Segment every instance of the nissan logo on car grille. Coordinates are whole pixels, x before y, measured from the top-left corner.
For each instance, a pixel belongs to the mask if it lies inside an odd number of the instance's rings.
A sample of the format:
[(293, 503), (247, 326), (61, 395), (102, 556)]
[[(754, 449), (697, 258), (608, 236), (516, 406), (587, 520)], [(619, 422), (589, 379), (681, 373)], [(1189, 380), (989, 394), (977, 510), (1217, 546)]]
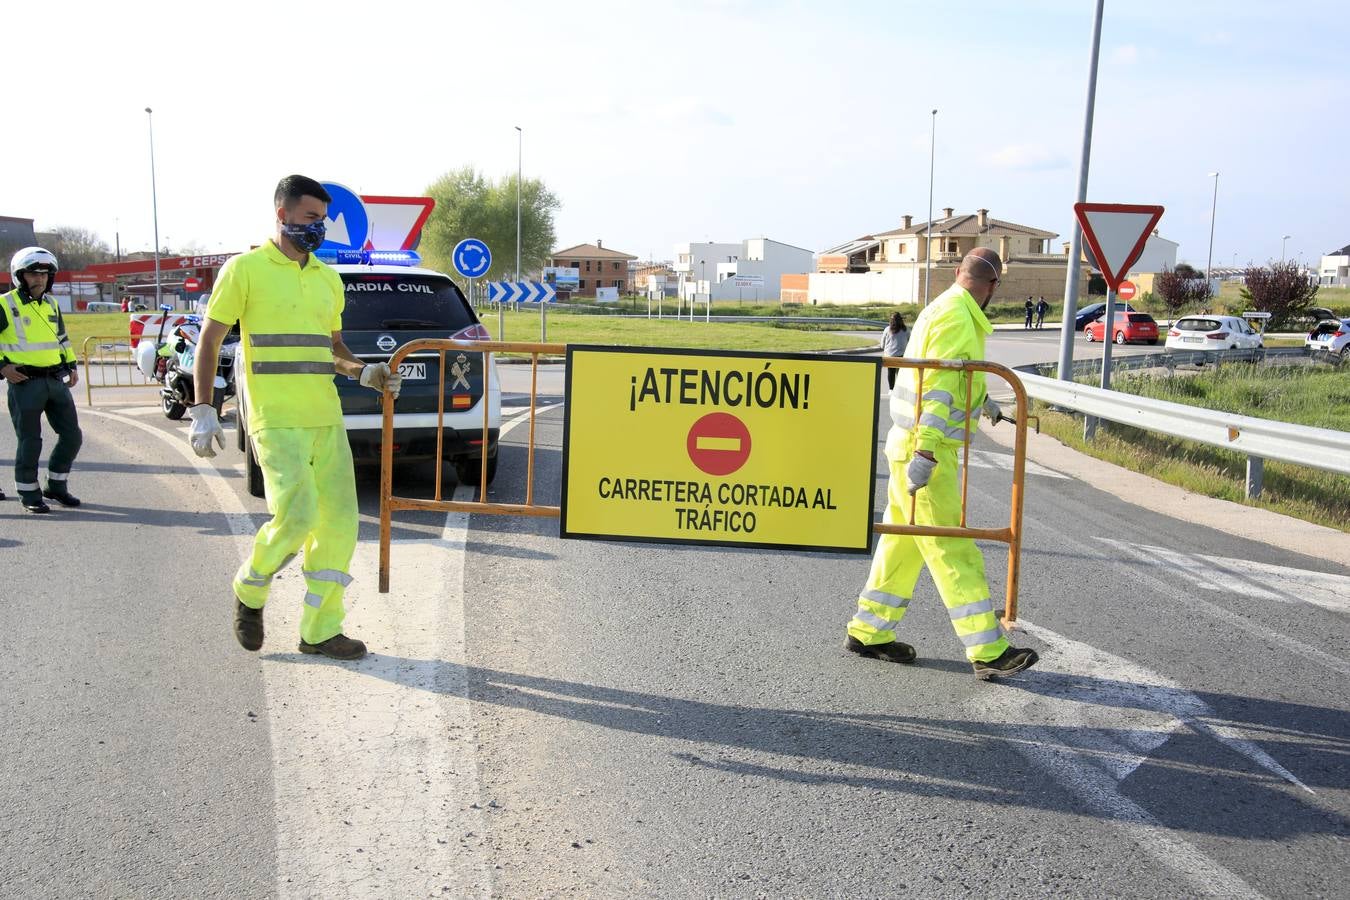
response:
[(391, 352), (396, 348), (397, 344), (395, 338), (391, 335), (386, 334), (378, 337), (376, 342), (379, 349), (385, 352)]

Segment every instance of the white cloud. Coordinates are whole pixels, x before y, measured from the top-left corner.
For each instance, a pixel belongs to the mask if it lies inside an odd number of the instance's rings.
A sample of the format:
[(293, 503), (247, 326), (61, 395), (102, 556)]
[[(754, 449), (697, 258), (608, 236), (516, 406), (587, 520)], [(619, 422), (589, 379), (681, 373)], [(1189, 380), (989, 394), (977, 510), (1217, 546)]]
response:
[(1067, 168), (1068, 160), (1063, 156), (1037, 144), (1013, 144), (1001, 148), (988, 157), (988, 161), (996, 167), (1020, 171), (1047, 171)]
[(1200, 42), (1205, 45), (1217, 46), (1218, 45), (1227, 45), (1233, 43), (1233, 35), (1229, 32), (1220, 30), (1203, 34), (1200, 38)]
[(1115, 49), (1111, 56), (1111, 61), (1118, 64), (1126, 65), (1130, 65), (1138, 62), (1140, 54), (1139, 48), (1135, 45), (1130, 44), (1121, 46)]

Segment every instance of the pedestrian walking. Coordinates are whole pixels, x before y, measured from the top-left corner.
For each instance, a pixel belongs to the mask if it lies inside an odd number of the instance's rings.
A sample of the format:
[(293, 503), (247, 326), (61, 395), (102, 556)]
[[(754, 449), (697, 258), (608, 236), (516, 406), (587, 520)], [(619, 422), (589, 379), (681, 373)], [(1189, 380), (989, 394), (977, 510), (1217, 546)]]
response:
[(1031, 329), (1033, 323), (1034, 305), (1031, 297), (1029, 295), (1024, 304), (1024, 311), (1025, 315), (1024, 324), (1024, 329)]
[[(909, 333), (906, 327), (902, 314), (897, 311), (892, 314), (889, 324), (881, 332), (881, 349), (883, 357), (899, 357), (904, 355), (908, 340)], [(896, 375), (899, 370), (895, 368), (886, 368), (889, 389), (893, 389), (896, 381)]]
[[(884, 534), (879, 541), (868, 578), (847, 628), (846, 649), (861, 656), (908, 664), (916, 659), (916, 649), (895, 636), (926, 564), (977, 678), (1010, 676), (1038, 662), (1035, 650), (1010, 647), (993, 607), (980, 550), (972, 539)], [(987, 397), (984, 374), (937, 368), (924, 371), (920, 419), (914, 421), (919, 369), (908, 369), (890, 394), (891, 424), (885, 450), (889, 465), (887, 522), (907, 522), (911, 497), (916, 497), (914, 525), (956, 527), (961, 524), (962, 503), (958, 455), (970, 417), (983, 414), (996, 424), (1004, 418), (998, 405)], [(954, 283), (917, 316), (909, 341), (919, 359), (983, 360), (986, 337), (993, 329), (984, 313), (1001, 280), (1002, 260), (991, 248), (975, 248), (962, 259)], [(971, 377), (971, 408), (963, 408), (966, 377)]]
[(1042, 329), (1044, 318), (1050, 307), (1043, 296), (1040, 296), (1036, 305), (1036, 329)]
[[(66, 507), (79, 507), (81, 501), (67, 490), (70, 472), (83, 440), (71, 389), (79, 383), (75, 356), (60, 309), (50, 293), (59, 266), (56, 256), (42, 247), (26, 247), (16, 252), (9, 263), (13, 288), (0, 303), (0, 374), (7, 383), (7, 403), (17, 440), (14, 470), (16, 489), (25, 510), (39, 515), (52, 512), (43, 499), (51, 499)], [(42, 419), (44, 414), (59, 438), (49, 457), (46, 488), (41, 487), (38, 473), (42, 447)]]
[(213, 441), (223, 449), (224, 438), (213, 401), (213, 382), (221, 341), (237, 320), (240, 325), (249, 436), (262, 471), (270, 520), (258, 530), (250, 557), (240, 567), (233, 581), (236, 638), (247, 651), (259, 650), (264, 640), (263, 609), (275, 574), (303, 550), (303, 575), (306, 584), (298, 650), (346, 661), (365, 656), (366, 644), (342, 634), (344, 592), (352, 580), (348, 570), (357, 542), (358, 512), (353, 463), (333, 376), (345, 375), (378, 392), (399, 396), (401, 378), (385, 363), (365, 364), (348, 349), (341, 336), (345, 291), (338, 273), (311, 255), (324, 241), (329, 195), (319, 182), (298, 174), (281, 179), (274, 194), (276, 237), (256, 249), (231, 258), (221, 270), (210, 298), (195, 364), (196, 397), (189, 440), (198, 456), (214, 457)]

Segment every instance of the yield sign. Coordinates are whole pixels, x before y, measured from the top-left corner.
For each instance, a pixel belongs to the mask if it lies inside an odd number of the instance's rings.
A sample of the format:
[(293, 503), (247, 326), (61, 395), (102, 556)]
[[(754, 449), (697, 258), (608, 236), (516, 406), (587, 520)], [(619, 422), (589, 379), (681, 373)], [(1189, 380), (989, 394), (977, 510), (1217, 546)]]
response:
[(1147, 240), (1164, 211), (1163, 206), (1095, 203), (1075, 203), (1074, 211), (1096, 263), (1113, 292), (1117, 291), (1130, 268), (1142, 253)]

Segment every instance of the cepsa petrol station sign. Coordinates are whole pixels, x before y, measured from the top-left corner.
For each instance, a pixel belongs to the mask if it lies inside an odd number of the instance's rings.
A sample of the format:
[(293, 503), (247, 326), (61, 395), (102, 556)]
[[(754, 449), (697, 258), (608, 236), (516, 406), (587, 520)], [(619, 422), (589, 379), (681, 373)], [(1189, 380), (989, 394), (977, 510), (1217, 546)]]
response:
[(562, 537), (754, 546), (866, 553), (870, 546), (873, 510), (879, 359), (870, 358), (568, 345), (561, 521)]

